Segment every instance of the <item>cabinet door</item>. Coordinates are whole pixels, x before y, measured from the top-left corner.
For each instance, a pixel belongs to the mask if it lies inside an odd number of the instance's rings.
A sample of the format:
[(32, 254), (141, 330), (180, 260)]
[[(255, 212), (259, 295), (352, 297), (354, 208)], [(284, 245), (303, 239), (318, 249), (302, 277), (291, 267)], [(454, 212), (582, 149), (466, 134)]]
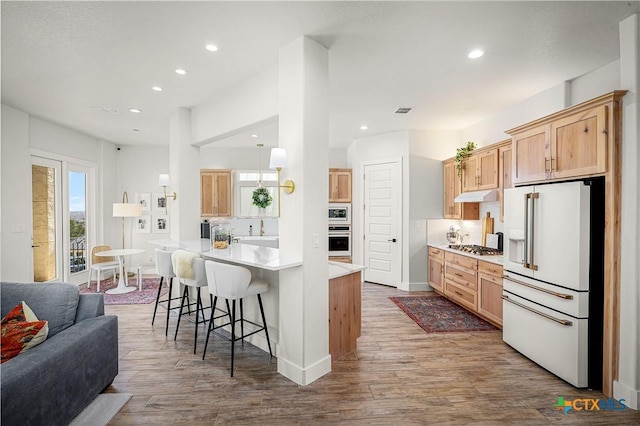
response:
[(560, 178), (575, 177), (606, 172), (607, 128), (607, 106), (603, 105), (581, 113), (573, 115), (554, 121), (551, 125), (551, 166), (552, 178)]
[(502, 279), (485, 273), (480, 272), (478, 275), (478, 312), (495, 323), (502, 325)]
[(462, 192), (474, 191), (478, 189), (479, 184), (478, 167), (480, 155), (473, 155), (462, 162)]
[(444, 266), (442, 260), (437, 259), (433, 256), (429, 256), (429, 285), (440, 292), (444, 291), (443, 285), (444, 275)]
[(544, 125), (513, 136), (512, 140), (513, 178), (513, 183), (519, 183), (539, 181), (545, 180), (549, 178), (550, 161), (549, 155), (550, 147), (550, 125)]
[(457, 174), (456, 166), (456, 162), (444, 163), (444, 213), (443, 217), (449, 219), (456, 219), (461, 217), (461, 203), (455, 203), (454, 200), (461, 192), (461, 182), (460, 178)]
[(330, 169), (329, 174), (329, 202), (346, 203), (350, 203), (352, 200), (352, 171), (349, 169)]
[(230, 171), (225, 171), (216, 173), (215, 178), (214, 203), (215, 209), (215, 215), (219, 217), (232, 217), (232, 176)]
[(512, 177), (512, 151), (511, 146), (499, 149), (499, 154), (500, 161), (499, 165), (500, 175), (499, 179), (500, 189), (499, 193), (500, 209), (500, 220), (504, 222), (504, 190), (513, 186)]
[(477, 172), (478, 176), (477, 181), (477, 189), (481, 190), (492, 189), (497, 189), (499, 180), (498, 177), (498, 150), (497, 148), (478, 154), (477, 161)]
[(214, 210), (214, 193), (215, 173), (211, 172), (207, 172), (201, 171), (201, 216), (208, 217), (215, 215)]

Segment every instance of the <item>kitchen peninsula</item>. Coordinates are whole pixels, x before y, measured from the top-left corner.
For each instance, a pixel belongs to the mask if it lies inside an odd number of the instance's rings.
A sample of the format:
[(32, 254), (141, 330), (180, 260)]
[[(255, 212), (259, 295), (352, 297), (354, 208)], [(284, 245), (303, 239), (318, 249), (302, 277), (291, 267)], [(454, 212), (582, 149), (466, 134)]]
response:
[[(155, 245), (170, 250), (180, 249), (197, 252), (205, 259), (242, 265), (251, 269), (252, 273), (263, 278), (270, 283), (269, 291), (264, 295), (265, 311), (271, 337), (276, 336), (274, 355), (279, 356), (278, 347), (287, 339), (280, 324), (287, 320), (287, 313), (296, 307), (286, 307), (285, 302), (286, 298), (280, 296), (279, 279), (279, 271), (301, 266), (303, 261), (299, 256), (282, 255), (279, 249), (249, 244), (239, 244), (235, 243), (224, 249), (213, 249), (209, 239), (188, 240), (179, 242), (168, 239), (149, 241)], [(356, 349), (356, 341), (361, 333), (361, 292), (362, 282), (361, 271), (366, 268), (360, 265), (328, 262), (329, 296), (329, 350), (332, 360), (336, 360)], [(266, 351), (266, 341), (261, 335), (254, 335), (247, 340)], [(257, 315), (257, 307), (252, 306), (251, 299), (245, 302), (245, 316), (252, 320), (251, 315)]]

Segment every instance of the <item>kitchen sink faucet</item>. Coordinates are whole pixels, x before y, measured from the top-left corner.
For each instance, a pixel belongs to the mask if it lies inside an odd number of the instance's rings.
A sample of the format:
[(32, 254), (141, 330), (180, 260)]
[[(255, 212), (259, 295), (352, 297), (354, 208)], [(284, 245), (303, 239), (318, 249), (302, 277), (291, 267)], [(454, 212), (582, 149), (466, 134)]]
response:
[(260, 219), (260, 231), (259, 235), (262, 236), (264, 236), (264, 224), (263, 219)]

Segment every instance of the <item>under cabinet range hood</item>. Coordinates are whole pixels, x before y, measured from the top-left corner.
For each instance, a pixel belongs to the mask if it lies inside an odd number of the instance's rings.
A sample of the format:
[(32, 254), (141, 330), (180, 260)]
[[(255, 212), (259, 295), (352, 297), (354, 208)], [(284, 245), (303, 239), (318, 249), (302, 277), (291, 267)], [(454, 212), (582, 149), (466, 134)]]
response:
[(456, 202), (484, 202), (497, 201), (497, 190), (484, 190), (482, 191), (465, 192), (458, 195), (454, 200)]

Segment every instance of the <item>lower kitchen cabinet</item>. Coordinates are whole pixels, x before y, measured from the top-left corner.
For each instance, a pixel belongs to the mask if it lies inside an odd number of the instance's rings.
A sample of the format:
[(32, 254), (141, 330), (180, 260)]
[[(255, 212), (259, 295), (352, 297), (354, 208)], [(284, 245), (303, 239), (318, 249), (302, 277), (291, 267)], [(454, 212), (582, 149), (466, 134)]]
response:
[(429, 246), (429, 284), (437, 292), (477, 315), (497, 326), (502, 328), (502, 279), (503, 269), (501, 265), (476, 259), (471, 257)]
[(429, 285), (436, 290), (440, 292), (444, 292), (444, 251), (433, 247), (429, 247), (429, 266), (428, 275)]

